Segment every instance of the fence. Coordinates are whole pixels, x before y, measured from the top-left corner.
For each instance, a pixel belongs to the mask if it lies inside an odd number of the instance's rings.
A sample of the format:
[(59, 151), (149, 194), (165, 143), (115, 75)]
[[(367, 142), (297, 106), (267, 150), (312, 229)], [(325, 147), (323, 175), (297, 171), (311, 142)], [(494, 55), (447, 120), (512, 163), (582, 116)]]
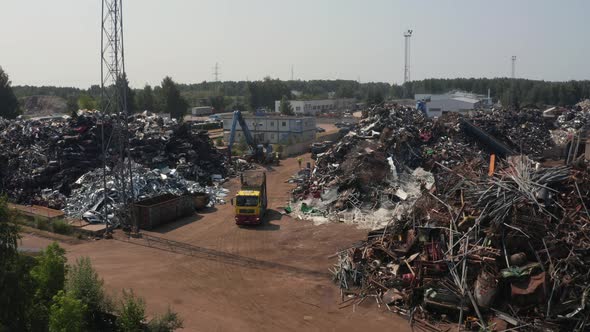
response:
[(271, 262), (211, 249), (205, 248), (182, 242), (172, 240), (144, 233), (141, 233), (140, 238), (128, 238), (125, 240), (119, 237), (118, 240), (134, 244), (176, 253), (194, 257), (218, 261), (229, 264), (250, 268), (275, 270), (297, 274), (311, 275), (316, 277), (325, 278), (331, 275), (326, 272), (310, 270), (280, 263)]

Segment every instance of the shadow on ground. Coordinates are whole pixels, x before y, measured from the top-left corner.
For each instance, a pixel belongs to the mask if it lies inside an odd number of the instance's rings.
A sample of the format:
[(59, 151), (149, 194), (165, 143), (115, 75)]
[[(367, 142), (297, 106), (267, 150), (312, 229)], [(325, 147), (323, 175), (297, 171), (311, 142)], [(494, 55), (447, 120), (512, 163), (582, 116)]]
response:
[(276, 231), (280, 229), (280, 225), (272, 223), (270, 222), (279, 220), (283, 217), (281, 213), (273, 209), (268, 209), (265, 216), (264, 215), (263, 222), (259, 225), (240, 225), (240, 228), (249, 229), (257, 231)]
[(177, 229), (179, 228), (198, 221), (203, 218), (199, 213), (195, 213), (191, 215), (170, 223), (162, 225), (157, 227), (152, 230), (153, 232), (158, 233), (164, 234)]

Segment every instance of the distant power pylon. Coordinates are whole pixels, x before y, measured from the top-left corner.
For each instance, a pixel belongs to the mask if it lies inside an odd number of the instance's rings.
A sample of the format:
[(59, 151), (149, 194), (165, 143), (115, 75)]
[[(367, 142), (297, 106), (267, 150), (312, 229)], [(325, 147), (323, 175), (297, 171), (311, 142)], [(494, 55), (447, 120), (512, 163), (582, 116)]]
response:
[[(127, 89), (124, 56), (122, 0), (102, 0), (101, 41), (101, 112), (102, 116), (101, 123), (101, 129), (103, 168), (103, 192), (104, 196), (103, 207), (104, 220), (109, 231), (110, 227), (108, 218), (114, 213), (119, 213), (117, 216), (120, 221), (130, 226), (133, 221), (132, 210), (130, 206), (134, 198), (134, 194), (132, 171), (132, 163), (129, 149), (128, 126)], [(116, 195), (108, 196), (111, 191), (107, 186), (107, 171), (110, 168), (115, 178)], [(119, 211), (113, 211), (116, 205), (124, 207)], [(134, 231), (138, 231), (137, 225), (133, 225)]]
[(291, 66), (291, 81), (295, 80), (294, 79), (294, 68), (292, 64)]
[(219, 71), (219, 65), (216, 61), (216, 63), (213, 69), (214, 70), (213, 74), (214, 76), (215, 82), (217, 82), (219, 81), (219, 77), (221, 73)]
[(511, 59), (512, 63), (510, 64), (512, 64), (511, 73), (511, 78), (514, 79), (515, 77), (515, 69), (516, 61), (517, 57), (516, 56), (512, 56)]
[(408, 30), (404, 32), (405, 44), (405, 49), (404, 76), (404, 83), (409, 82), (410, 80), (410, 39), (412, 35), (413, 31), (414, 30)]

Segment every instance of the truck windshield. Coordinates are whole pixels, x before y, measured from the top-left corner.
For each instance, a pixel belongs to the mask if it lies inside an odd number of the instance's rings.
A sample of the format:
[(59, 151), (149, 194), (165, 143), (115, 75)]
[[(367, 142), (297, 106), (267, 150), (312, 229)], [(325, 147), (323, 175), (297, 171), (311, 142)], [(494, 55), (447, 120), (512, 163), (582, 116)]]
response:
[(237, 196), (236, 199), (237, 206), (257, 206), (258, 204), (258, 197), (256, 196)]

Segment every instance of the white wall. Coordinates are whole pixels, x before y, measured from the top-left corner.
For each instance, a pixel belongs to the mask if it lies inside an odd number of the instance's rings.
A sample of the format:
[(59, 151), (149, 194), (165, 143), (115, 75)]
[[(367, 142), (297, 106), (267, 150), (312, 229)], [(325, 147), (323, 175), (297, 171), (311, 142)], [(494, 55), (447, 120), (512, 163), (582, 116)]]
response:
[[(473, 110), (476, 104), (459, 100), (453, 99), (442, 99), (438, 100), (433, 100), (426, 103), (428, 117), (440, 116), (444, 112), (456, 112), (460, 111)], [(429, 110), (434, 109), (433, 112)]]
[[(276, 144), (286, 144), (296, 142), (306, 142), (314, 139), (316, 132), (316, 125), (315, 118), (311, 117), (303, 117), (299, 118), (293, 117), (269, 116), (265, 117), (259, 117), (245, 116), (244, 119), (253, 136), (265, 142)], [(233, 119), (232, 117), (223, 117), (224, 139), (227, 143), (229, 136)], [(244, 138), (241, 126), (237, 123), (236, 128), (236, 142)]]
[[(335, 111), (347, 109), (352, 109), (356, 100), (352, 98), (343, 98), (341, 99), (335, 99), (313, 100), (290, 100), (289, 102), (295, 113), (299, 115), (310, 115), (314, 116), (323, 111)], [(280, 101), (275, 101), (275, 112), (280, 112)]]

